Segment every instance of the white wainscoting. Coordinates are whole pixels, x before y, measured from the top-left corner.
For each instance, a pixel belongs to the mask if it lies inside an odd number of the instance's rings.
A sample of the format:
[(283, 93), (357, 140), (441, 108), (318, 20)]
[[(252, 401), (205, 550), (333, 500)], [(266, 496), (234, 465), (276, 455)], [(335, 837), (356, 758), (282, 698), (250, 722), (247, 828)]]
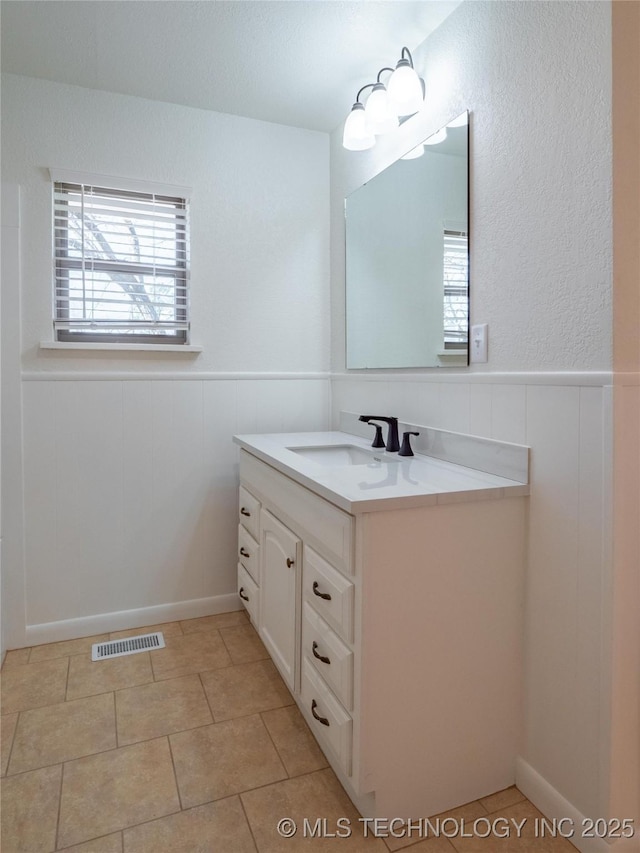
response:
[(229, 608), (229, 595), (235, 603), (237, 458), (239, 453), (231, 438), (234, 433), (321, 430), (329, 427), (329, 379), (199, 379), (191, 376), (187, 379), (59, 379), (55, 376), (23, 382), (26, 643), (44, 642), (101, 631), (156, 622), (159, 616), (186, 618)]
[(341, 410), (398, 416), (403, 421), (530, 445), (529, 541), (525, 599), (525, 660), (524, 693), (525, 724), (521, 757), (581, 814), (601, 817), (606, 796), (600, 787), (607, 758), (607, 682), (610, 675), (610, 645), (609, 626), (611, 567), (611, 374), (512, 374), (500, 374), (492, 383), (490, 375), (469, 374), (441, 377), (434, 374), (415, 378), (405, 374), (400, 382), (389, 376), (351, 378), (341, 373), (332, 381), (332, 406), (334, 429)]

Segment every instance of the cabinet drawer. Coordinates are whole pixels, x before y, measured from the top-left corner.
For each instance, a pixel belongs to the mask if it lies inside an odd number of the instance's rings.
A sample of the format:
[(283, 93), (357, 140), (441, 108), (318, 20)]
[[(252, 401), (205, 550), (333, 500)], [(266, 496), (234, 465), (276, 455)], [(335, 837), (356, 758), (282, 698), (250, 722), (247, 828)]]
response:
[(347, 642), (353, 642), (353, 621), (354, 587), (352, 583), (311, 548), (305, 545), (303, 563), (303, 596), (331, 627)]
[(259, 545), (242, 524), (238, 525), (238, 542), (239, 560), (251, 576), (257, 584), (259, 580), (258, 567), (259, 569)]
[(352, 744), (352, 719), (333, 695), (306, 658), (302, 665), (301, 698), (312, 730), (321, 744), (328, 747), (338, 763), (348, 776), (351, 772)]
[(253, 537), (257, 540), (259, 536), (259, 520), (260, 502), (248, 491), (242, 486), (239, 487), (239, 517), (242, 524)]
[(237, 579), (238, 593), (244, 606), (248, 612), (251, 619), (255, 626), (258, 626), (259, 598), (260, 590), (242, 564), (238, 563), (238, 572)]
[(307, 659), (323, 678), (347, 710), (352, 710), (353, 690), (353, 653), (309, 605), (304, 601), (302, 625), (302, 650)]
[(240, 477), (279, 517), (339, 569), (349, 574), (353, 574), (353, 517), (324, 499), (242, 449), (240, 455)]

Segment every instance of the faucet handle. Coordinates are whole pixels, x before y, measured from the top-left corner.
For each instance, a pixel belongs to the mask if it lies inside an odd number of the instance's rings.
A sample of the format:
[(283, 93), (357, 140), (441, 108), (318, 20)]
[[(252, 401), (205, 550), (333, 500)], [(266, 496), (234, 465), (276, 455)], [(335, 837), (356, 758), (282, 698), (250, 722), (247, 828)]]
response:
[(385, 444), (382, 433), (382, 425), (378, 424), (372, 422), (371, 424), (375, 429), (375, 435), (371, 446), (374, 448), (385, 448)]
[(414, 456), (410, 441), (410, 436), (417, 436), (421, 433), (413, 431), (404, 431), (403, 436), (402, 445), (398, 455), (401, 456)]

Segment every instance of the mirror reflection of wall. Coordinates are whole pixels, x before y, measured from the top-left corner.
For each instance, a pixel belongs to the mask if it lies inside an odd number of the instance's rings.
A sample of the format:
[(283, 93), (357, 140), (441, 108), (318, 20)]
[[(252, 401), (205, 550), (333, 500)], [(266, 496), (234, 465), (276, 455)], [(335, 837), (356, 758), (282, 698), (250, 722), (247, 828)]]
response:
[(350, 195), (346, 201), (346, 277), (347, 369), (400, 368), (467, 365), (468, 361), (468, 113), (464, 114), (427, 140), (421, 157), (399, 160)]

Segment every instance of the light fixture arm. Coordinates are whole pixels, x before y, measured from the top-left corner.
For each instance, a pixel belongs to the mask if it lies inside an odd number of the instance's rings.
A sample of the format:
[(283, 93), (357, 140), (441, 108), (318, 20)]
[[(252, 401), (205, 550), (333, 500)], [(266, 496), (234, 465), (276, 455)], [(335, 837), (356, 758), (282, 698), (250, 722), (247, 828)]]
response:
[(411, 52), (410, 51), (407, 47), (403, 47), (401, 53), (401, 59), (405, 59), (405, 52), (407, 54), (411, 68), (414, 68), (414, 66)]
[(368, 88), (373, 88), (375, 84), (371, 83), (369, 83), (360, 88), (360, 89), (357, 94), (355, 103), (360, 103), (360, 97), (363, 91), (364, 91)]
[(382, 82), (381, 81), (380, 79), (383, 72), (388, 71), (392, 73), (393, 73), (394, 69), (390, 67), (383, 67), (378, 73), (376, 81), (378, 83)]

